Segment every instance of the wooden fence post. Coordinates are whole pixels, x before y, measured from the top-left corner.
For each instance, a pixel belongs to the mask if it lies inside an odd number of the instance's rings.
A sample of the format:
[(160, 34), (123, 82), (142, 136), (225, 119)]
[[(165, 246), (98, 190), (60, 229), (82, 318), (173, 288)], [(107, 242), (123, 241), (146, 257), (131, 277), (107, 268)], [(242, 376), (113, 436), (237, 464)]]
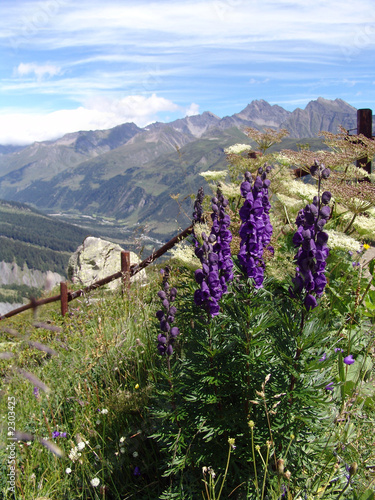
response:
[[(362, 134), (368, 138), (372, 138), (372, 109), (357, 109), (357, 134)], [(371, 161), (367, 163), (366, 159), (361, 159), (356, 161), (356, 166), (365, 169), (371, 175)]]
[(64, 317), (68, 312), (68, 292), (67, 283), (65, 282), (60, 282), (60, 291), (61, 311), (61, 315)]
[(130, 252), (126, 251), (121, 251), (121, 267), (123, 286), (123, 290), (129, 290), (130, 288)]

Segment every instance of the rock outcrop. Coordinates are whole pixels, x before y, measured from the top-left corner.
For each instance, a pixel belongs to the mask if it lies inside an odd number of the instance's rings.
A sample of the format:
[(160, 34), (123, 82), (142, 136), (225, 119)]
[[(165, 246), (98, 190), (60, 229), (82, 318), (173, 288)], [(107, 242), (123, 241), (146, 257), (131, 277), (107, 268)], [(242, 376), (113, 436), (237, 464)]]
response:
[(10, 263), (2, 261), (0, 263), (0, 285), (26, 285), (30, 287), (38, 288), (51, 289), (62, 281), (66, 279), (58, 273), (49, 271), (45, 272), (34, 269), (29, 269), (26, 263), (21, 267), (14, 263)]
[[(121, 251), (123, 250), (120, 245), (99, 238), (91, 237), (87, 237), (70, 258), (67, 271), (68, 277), (72, 282), (87, 286), (99, 280), (114, 274), (121, 270)], [(106, 285), (107, 289), (114, 290), (121, 286), (121, 280), (117, 279)], [(130, 252), (130, 265), (139, 263), (141, 261), (135, 253)], [(144, 279), (146, 275), (144, 269), (131, 278), (131, 281), (135, 280)]]

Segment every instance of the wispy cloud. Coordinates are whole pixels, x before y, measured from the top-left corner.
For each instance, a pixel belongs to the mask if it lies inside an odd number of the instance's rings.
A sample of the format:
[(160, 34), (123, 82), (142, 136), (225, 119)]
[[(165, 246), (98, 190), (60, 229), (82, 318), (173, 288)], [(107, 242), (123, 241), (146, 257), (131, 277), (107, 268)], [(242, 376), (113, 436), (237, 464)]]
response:
[(45, 76), (50, 77), (55, 76), (60, 74), (61, 68), (55, 65), (50, 64), (46, 64), (42, 65), (34, 63), (20, 63), (15, 70), (15, 75), (22, 77), (30, 75), (35, 75), (38, 81), (42, 80)]

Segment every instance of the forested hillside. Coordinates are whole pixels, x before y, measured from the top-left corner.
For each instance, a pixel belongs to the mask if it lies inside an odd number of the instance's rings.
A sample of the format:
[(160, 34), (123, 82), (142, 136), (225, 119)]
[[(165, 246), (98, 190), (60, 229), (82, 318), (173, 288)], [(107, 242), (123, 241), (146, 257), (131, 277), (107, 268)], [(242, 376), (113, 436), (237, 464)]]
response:
[(43, 271), (53, 271), (65, 276), (68, 258), (91, 231), (66, 223), (47, 216), (25, 205), (19, 203), (0, 200), (0, 261), (11, 263), (14, 262), (21, 267), (26, 263), (28, 268)]

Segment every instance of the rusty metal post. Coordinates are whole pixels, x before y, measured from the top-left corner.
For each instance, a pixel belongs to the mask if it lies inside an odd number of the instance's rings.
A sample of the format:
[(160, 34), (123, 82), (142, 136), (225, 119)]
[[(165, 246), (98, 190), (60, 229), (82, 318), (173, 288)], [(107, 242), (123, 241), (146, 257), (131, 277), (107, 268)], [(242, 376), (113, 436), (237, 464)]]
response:
[(129, 290), (130, 288), (130, 252), (126, 251), (121, 251), (121, 268), (123, 284), (123, 290)]
[[(357, 134), (361, 134), (368, 138), (372, 138), (372, 109), (357, 109)], [(365, 169), (371, 175), (371, 162), (367, 162), (365, 158), (356, 161), (356, 166)]]
[(64, 317), (68, 312), (68, 292), (67, 283), (65, 282), (60, 282), (60, 291), (61, 311), (61, 315)]

